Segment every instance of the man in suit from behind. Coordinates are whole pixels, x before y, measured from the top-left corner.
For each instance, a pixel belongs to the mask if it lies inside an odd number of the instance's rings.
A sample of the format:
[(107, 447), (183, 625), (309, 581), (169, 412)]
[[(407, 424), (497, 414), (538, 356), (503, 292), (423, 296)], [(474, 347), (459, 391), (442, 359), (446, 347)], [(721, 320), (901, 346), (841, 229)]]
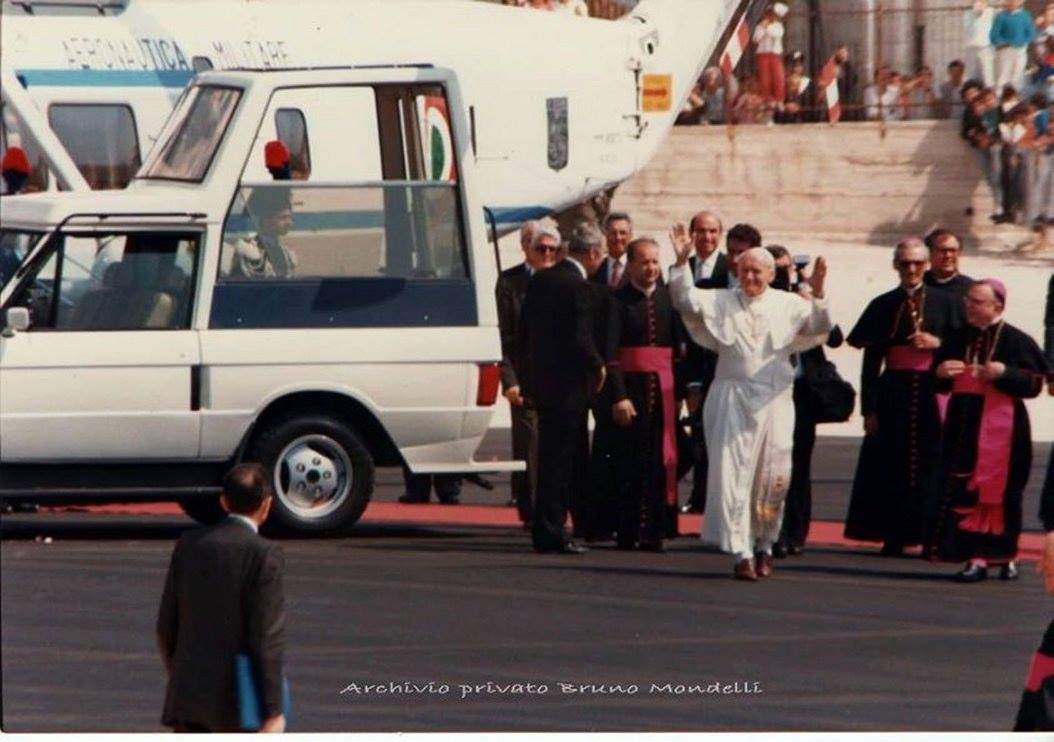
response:
[[(685, 377), (687, 381), (687, 408), (692, 425), (693, 477), (692, 493), (688, 502), (681, 510), (687, 513), (702, 513), (705, 507), (708, 460), (702, 426), (702, 410), (706, 394), (713, 380), (716, 367), (716, 354), (689, 340), (685, 365)], [(707, 289), (727, 288), (729, 284), (729, 262), (727, 256), (719, 250), (723, 229), (722, 221), (713, 213), (702, 210), (693, 216), (689, 226), (695, 254), (689, 260), (696, 287)]]
[(157, 621), (157, 638), (168, 679), (162, 722), (176, 731), (241, 731), (235, 674), (236, 655), (248, 654), (256, 675), (263, 732), (283, 732), (285, 727), (282, 705), (284, 634), (283, 554), (280, 548), (258, 536), (258, 527), (268, 518), (273, 493), (262, 468), (257, 464), (239, 464), (226, 474), (221, 502), (229, 516), (216, 524), (189, 532), (179, 539), (171, 558)]
[(537, 459), (538, 437), (536, 411), (524, 399), (520, 379), (523, 373), (522, 349), (518, 343), (523, 301), (530, 278), (538, 272), (553, 267), (560, 247), (560, 236), (550, 227), (544, 227), (538, 220), (530, 220), (523, 225), (519, 233), (525, 261), (502, 272), (496, 285), (496, 300), (502, 352), (501, 375), (503, 393), (510, 406), (513, 458), (526, 461), (527, 471), (512, 474), (512, 494), (521, 522), (527, 526), (532, 522), (533, 500), (537, 484)]
[(568, 246), (568, 257), (549, 269), (536, 274), (529, 283), (523, 306), (520, 347), (524, 348), (525, 374), (522, 380), (527, 398), (537, 409), (539, 437), (538, 481), (532, 531), (533, 548), (540, 553), (580, 554), (588, 550), (569, 539), (564, 527), (573, 491), (580, 491), (587, 475), (588, 455), (587, 412), (591, 401), (606, 379), (605, 358), (597, 335), (600, 294), (588, 278), (604, 257), (603, 237), (593, 239), (577, 228)]

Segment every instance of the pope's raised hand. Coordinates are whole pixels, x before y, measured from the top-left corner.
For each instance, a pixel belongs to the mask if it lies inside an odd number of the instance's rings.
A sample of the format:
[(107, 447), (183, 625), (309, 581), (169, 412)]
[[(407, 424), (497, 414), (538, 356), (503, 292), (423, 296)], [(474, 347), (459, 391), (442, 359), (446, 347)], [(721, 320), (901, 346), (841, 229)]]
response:
[(670, 228), (669, 235), (670, 241), (676, 256), (676, 265), (683, 265), (687, 262), (692, 250), (692, 242), (687, 225), (682, 222), (678, 222)]

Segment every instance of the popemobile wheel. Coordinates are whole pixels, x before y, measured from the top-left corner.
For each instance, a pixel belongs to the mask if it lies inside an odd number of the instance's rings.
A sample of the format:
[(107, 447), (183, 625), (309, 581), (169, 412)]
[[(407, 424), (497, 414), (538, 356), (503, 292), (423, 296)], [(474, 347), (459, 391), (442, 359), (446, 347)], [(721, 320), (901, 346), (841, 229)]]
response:
[(260, 462), (267, 472), (274, 490), (274, 501), (268, 523), (269, 529), (304, 534), (344, 533), (362, 516), (372, 494), (374, 479), (374, 466), (370, 454), (357, 435), (339, 419), (321, 413), (285, 418), (268, 425), (251, 444), (247, 460)]

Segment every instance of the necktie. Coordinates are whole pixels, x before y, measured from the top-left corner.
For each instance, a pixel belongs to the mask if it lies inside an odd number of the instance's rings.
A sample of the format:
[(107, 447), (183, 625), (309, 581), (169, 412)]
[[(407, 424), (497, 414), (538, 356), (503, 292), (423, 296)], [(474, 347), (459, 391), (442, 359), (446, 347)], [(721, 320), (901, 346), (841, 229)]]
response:
[(614, 288), (618, 287), (622, 274), (622, 264), (618, 261), (613, 261), (610, 274), (609, 286)]

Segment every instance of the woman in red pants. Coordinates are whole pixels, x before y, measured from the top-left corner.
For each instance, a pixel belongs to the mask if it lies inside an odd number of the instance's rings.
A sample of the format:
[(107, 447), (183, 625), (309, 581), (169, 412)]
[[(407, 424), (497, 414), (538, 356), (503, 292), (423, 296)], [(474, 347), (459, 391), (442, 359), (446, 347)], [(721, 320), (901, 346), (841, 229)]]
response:
[(785, 29), (782, 20), (789, 10), (788, 6), (781, 2), (776, 2), (766, 10), (753, 35), (755, 45), (759, 81), (764, 95), (768, 102), (781, 105), (786, 97), (785, 76), (783, 61), (783, 40)]

